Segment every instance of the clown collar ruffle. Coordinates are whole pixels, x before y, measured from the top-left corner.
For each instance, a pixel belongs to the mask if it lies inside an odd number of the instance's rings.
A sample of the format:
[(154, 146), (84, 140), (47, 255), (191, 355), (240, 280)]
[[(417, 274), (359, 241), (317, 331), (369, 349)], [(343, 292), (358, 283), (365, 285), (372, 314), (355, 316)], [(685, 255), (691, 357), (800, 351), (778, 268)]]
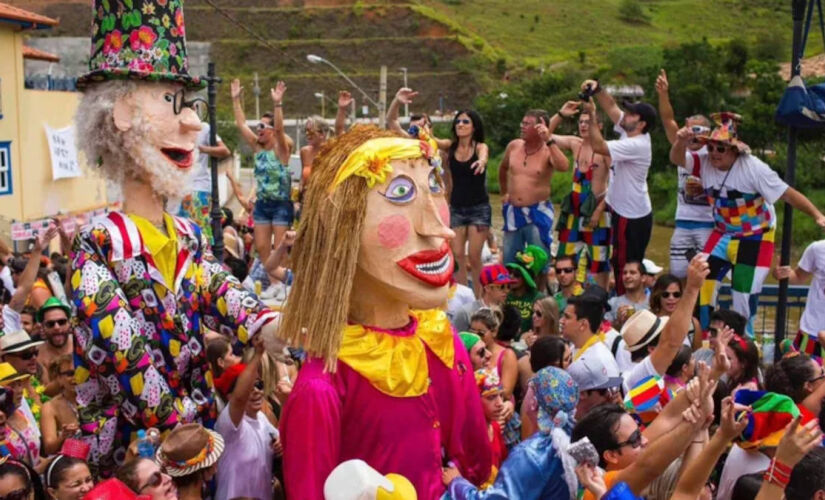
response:
[(398, 330), (387, 330), (359, 325), (349, 325), (345, 327), (338, 359), (368, 380), (371, 385), (382, 393), (396, 397), (417, 397), (427, 392), (430, 378), (425, 344), (447, 368), (453, 369), (455, 355), (452, 329), (445, 312), (439, 309), (410, 312), (411, 320), (407, 326)]

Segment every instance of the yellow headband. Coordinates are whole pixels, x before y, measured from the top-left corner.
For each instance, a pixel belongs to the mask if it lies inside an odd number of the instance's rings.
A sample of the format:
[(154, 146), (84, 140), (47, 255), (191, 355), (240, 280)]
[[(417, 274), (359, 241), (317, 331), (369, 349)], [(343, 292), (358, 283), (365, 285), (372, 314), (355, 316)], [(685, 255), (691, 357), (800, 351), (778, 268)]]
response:
[(368, 140), (351, 153), (339, 168), (330, 189), (332, 191), (345, 180), (353, 175), (364, 177), (369, 188), (382, 184), (386, 181), (387, 175), (392, 172), (391, 160), (397, 160), (412, 159), (422, 157), (427, 158), (433, 165), (433, 158), (437, 158), (437, 147), (433, 141), (426, 141), (393, 137), (382, 137)]

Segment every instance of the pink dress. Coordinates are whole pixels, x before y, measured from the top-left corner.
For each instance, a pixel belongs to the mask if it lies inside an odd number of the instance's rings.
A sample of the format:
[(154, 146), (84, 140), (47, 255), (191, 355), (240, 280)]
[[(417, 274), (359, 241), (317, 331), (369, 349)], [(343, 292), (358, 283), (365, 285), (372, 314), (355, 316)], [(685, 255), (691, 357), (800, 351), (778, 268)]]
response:
[[(343, 461), (360, 458), (382, 474), (397, 473), (410, 480), (422, 500), (438, 499), (446, 491), (441, 479), (442, 453), (459, 468), (464, 477), (478, 485), (487, 480), (491, 470), (491, 451), (484, 416), (469, 357), (458, 336), (452, 333), (455, 354), (453, 367), (448, 367), (425, 345), (430, 383), (427, 392), (420, 396), (394, 397), (379, 391), (364, 377), (339, 359), (336, 373), (325, 372), (323, 360), (311, 359), (302, 368), (283, 411), (281, 430), (285, 453), (284, 462), (285, 489), (289, 500), (323, 500), (323, 485), (330, 472)], [(415, 336), (417, 321), (413, 318), (408, 326), (399, 330), (383, 331), (385, 335)]]

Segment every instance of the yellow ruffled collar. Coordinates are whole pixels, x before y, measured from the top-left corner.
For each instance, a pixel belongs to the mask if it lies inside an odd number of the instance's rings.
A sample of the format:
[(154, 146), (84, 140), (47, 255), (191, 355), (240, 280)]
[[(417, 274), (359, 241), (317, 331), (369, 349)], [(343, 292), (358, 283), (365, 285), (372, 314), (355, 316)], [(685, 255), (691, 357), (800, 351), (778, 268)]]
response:
[(385, 394), (397, 397), (414, 397), (422, 395), (428, 391), (429, 375), (425, 344), (445, 366), (452, 369), (454, 365), (454, 341), (451, 327), (445, 312), (439, 309), (411, 311), (412, 323), (400, 334), (395, 334), (391, 331), (369, 328), (362, 325), (349, 325), (345, 327), (338, 359), (367, 379), (373, 387)]

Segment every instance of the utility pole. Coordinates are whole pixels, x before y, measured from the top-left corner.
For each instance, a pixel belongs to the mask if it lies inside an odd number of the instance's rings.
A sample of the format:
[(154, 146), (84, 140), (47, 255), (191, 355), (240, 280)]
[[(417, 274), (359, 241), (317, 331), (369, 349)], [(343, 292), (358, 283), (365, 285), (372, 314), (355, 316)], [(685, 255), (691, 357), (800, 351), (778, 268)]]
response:
[(382, 65), (380, 69), (379, 103), (379, 127), (385, 130), (386, 126), (387, 90), (387, 66)]
[[(218, 182), (218, 159), (210, 155), (209, 160), (211, 179), (211, 194), (212, 202), (210, 214), (213, 237), (212, 248), (214, 257), (220, 262), (223, 262), (224, 245), (222, 236), (223, 234), (221, 222), (222, 216), (219, 193)], [(222, 80), (215, 75), (215, 64), (211, 61), (208, 65), (208, 74), (206, 78), (208, 86), (207, 93), (208, 100), (207, 105), (210, 129), (209, 134), (209, 144), (213, 147), (217, 145), (217, 130), (216, 107), (217, 84)]]
[[(405, 67), (401, 67), (400, 70), (402, 71), (403, 75), (403, 87), (408, 88), (408, 69)], [(404, 107), (404, 116), (409, 119), (409, 104), (405, 102)]]
[[(793, 24), (791, 79), (800, 74), (800, 54), (802, 43), (803, 22), (806, 4), (806, 0), (793, 0), (792, 8)], [(781, 351), (779, 347), (786, 335), (788, 279), (779, 281), (778, 299), (776, 315), (775, 336), (774, 362), (778, 362), (781, 357)], [(789, 266), (792, 234), (793, 206), (786, 202), (784, 208), (780, 261), (781, 266)], [(785, 174), (785, 182), (792, 186), (795, 184), (795, 171), (797, 154), (797, 127), (790, 126), (788, 132), (787, 155), (787, 166)], [(813, 9), (813, 3), (810, 8)]]
[(261, 90), (259, 86), (258, 72), (254, 72), (254, 82), (253, 93), (255, 97), (255, 115), (256, 119), (261, 117), (260, 108), (260, 98)]

